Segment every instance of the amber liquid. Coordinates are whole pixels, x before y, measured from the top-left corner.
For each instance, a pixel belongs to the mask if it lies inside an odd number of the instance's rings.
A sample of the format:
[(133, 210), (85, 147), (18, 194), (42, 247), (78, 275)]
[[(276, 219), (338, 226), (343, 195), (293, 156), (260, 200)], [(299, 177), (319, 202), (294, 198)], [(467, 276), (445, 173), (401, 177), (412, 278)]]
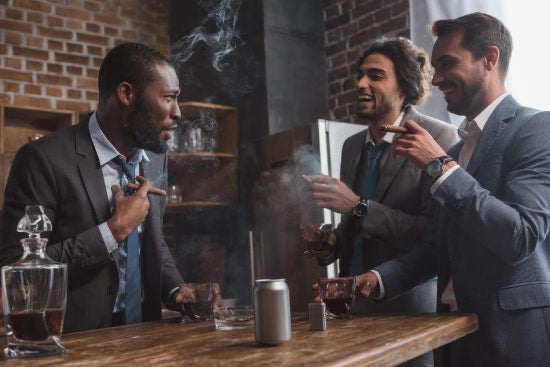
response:
[(8, 319), (9, 324), (16, 338), (21, 340), (40, 341), (46, 340), (51, 335), (59, 336), (61, 332), (63, 309), (47, 309), (42, 311), (34, 311), (12, 312), (9, 314)]
[(327, 310), (331, 313), (337, 316), (347, 315), (350, 312), (352, 303), (352, 297), (348, 297), (346, 298), (341, 298), (323, 299), (323, 301), (326, 305)]

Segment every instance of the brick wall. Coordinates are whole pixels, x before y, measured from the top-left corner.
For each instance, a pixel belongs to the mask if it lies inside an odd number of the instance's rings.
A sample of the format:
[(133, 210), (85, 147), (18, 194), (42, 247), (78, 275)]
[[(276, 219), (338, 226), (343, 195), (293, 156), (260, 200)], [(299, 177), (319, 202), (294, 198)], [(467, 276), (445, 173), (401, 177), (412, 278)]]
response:
[(45, 108), (73, 110), (85, 112), (96, 108), (98, 96), (97, 89), (97, 77), (99, 66), (105, 54), (117, 44), (128, 41), (135, 41), (147, 44), (165, 53), (169, 52), (168, 19), (168, 0), (0, 0), (0, 103)]
[(324, 12), (325, 26), (325, 45), (328, 64), (327, 64), (329, 96), (329, 110), (332, 118), (339, 121), (353, 122), (355, 118), (356, 82), (357, 59), (366, 43), (380, 36), (400, 36), (409, 37), (410, 29), (408, 0), (324, 0), (325, 4)]

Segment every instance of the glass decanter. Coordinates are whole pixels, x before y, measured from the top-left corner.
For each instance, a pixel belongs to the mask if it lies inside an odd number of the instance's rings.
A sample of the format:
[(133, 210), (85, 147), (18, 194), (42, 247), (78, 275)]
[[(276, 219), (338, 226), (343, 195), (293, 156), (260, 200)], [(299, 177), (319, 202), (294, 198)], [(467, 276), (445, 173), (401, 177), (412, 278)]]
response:
[(42, 206), (35, 205), (25, 207), (25, 216), (18, 222), (17, 232), (26, 232), (29, 237), (21, 240), (24, 252), (22, 258), (13, 264), (2, 267), (2, 289), (3, 309), (7, 335), (7, 347), (3, 350), (7, 358), (15, 358), (65, 352), (67, 350), (59, 343), (62, 332), (67, 290), (67, 265), (55, 262), (46, 255), (45, 250), (47, 240), (40, 237), (41, 232), (51, 231), (52, 225)]

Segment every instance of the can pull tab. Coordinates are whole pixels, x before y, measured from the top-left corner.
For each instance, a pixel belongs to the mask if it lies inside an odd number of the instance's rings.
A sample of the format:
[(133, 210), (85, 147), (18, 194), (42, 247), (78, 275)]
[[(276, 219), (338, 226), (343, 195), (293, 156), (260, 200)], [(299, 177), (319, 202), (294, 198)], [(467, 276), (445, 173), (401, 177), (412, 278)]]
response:
[(313, 331), (323, 331), (327, 329), (327, 316), (326, 307), (325, 303), (309, 303), (308, 308), (309, 312), (309, 316), (310, 330)]

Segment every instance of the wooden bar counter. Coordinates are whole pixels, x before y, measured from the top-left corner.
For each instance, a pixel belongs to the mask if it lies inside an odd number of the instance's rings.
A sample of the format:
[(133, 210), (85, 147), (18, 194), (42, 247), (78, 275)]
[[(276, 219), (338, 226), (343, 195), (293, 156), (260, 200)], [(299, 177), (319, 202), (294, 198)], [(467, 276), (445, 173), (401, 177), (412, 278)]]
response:
[(259, 346), (255, 342), (253, 329), (228, 331), (216, 331), (213, 322), (182, 324), (176, 319), (68, 334), (63, 336), (62, 341), (69, 351), (66, 355), (4, 361), (0, 365), (35, 366), (235, 366), (291, 366), (295, 365), (334, 366), (392, 366), (408, 360), (473, 332), (478, 328), (477, 315), (424, 314), (414, 315), (381, 315), (359, 315), (347, 320), (329, 320), (327, 331), (309, 331), (307, 315), (293, 317), (291, 341), (277, 346)]

